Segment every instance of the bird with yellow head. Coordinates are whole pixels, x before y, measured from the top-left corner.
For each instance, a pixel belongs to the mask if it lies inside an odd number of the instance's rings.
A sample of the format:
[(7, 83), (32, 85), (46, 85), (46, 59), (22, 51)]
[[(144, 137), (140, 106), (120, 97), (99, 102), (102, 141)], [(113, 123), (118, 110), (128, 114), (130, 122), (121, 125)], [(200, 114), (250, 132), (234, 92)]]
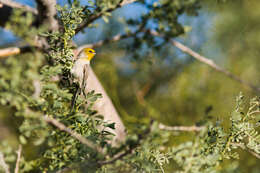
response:
[(72, 108), (73, 110), (78, 94), (79, 96), (82, 92), (85, 96), (85, 90), (86, 88), (88, 75), (90, 66), (90, 62), (94, 57), (96, 53), (94, 49), (90, 48), (83, 48), (85, 49), (81, 50), (74, 63), (74, 65), (72, 68), (71, 72), (76, 80), (76, 81), (78, 84), (76, 91), (74, 94), (72, 101)]

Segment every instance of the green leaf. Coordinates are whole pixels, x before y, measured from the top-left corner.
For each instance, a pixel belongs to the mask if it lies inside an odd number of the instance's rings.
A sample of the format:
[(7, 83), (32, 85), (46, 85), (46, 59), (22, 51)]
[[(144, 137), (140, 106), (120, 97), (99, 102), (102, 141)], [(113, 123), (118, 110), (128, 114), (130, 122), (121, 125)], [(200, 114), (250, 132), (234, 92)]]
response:
[(27, 144), (27, 142), (26, 138), (22, 135), (19, 136), (19, 142), (20, 140), (21, 144)]

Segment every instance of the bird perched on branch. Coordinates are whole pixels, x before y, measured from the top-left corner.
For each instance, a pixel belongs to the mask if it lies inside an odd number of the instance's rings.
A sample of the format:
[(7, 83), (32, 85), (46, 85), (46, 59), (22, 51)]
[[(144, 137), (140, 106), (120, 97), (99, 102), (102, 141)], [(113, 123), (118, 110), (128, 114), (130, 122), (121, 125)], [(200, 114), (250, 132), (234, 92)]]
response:
[(77, 85), (76, 90), (73, 96), (72, 100), (71, 109), (73, 110), (78, 94), (79, 96), (82, 92), (86, 97), (85, 91), (86, 85), (87, 85), (87, 81), (90, 65), (90, 61), (92, 60), (96, 53), (94, 49), (88, 48), (84, 48), (78, 55), (74, 63), (74, 65), (71, 71), (71, 72), (74, 76), (78, 84)]

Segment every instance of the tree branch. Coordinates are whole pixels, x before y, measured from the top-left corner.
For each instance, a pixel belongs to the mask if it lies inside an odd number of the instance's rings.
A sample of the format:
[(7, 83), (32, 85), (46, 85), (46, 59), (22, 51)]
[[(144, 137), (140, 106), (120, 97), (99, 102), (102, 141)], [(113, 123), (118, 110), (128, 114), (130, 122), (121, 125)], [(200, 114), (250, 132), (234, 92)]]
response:
[(22, 145), (19, 145), (19, 148), (17, 152), (17, 158), (15, 170), (15, 173), (19, 173), (19, 165), (21, 157), (22, 147)]
[(0, 58), (5, 58), (5, 57), (19, 54), (23, 53), (32, 52), (33, 49), (37, 47), (25, 46), (23, 47), (12, 47), (1, 49), (0, 50)]
[(38, 11), (34, 8), (31, 7), (27, 5), (21, 4), (17, 2), (10, 0), (0, 0), (0, 4), (3, 4), (10, 7), (15, 8), (21, 9), (25, 11), (30, 12), (36, 15), (38, 14)]
[(81, 143), (97, 151), (98, 151), (98, 152), (103, 154), (103, 152), (102, 148), (101, 148), (95, 144), (91, 141), (87, 139), (81, 135), (67, 127), (63, 124), (57, 120), (56, 119), (45, 116), (44, 115), (43, 120), (46, 122), (50, 124), (51, 124), (56, 127), (62, 131), (64, 131), (71, 135), (73, 137), (80, 141)]
[(0, 152), (0, 166), (2, 166), (5, 172), (6, 173), (10, 173), (9, 167), (6, 163), (4, 159), (4, 157), (3, 153)]
[[(224, 74), (228, 77), (238, 82), (243, 85), (248, 87), (257, 92), (260, 92), (260, 88), (253, 85), (254, 84), (248, 83), (249, 82), (243, 80), (237, 76), (226, 70), (217, 65), (214, 61), (205, 57), (194, 51), (188, 47), (179, 42), (174, 40), (170, 40), (172, 45), (176, 47), (187, 54), (191, 56), (197, 60), (209, 66), (215, 70)], [(151, 35), (163, 37), (163, 36), (158, 33), (158, 32), (150, 30)]]
[(76, 33), (80, 32), (81, 31), (91, 23), (103, 16), (106, 12), (107, 13), (111, 12), (128, 4), (138, 1), (139, 0), (121, 0), (115, 7), (107, 9), (106, 11), (91, 15), (87, 20), (87, 21), (79, 25), (77, 29), (76, 28)]
[(205, 64), (206, 64), (215, 70), (224, 74), (228, 77), (242, 84), (243, 85), (248, 87), (257, 92), (260, 92), (260, 88), (255, 86), (252, 84), (244, 80), (243, 80), (239, 77), (224, 69), (217, 65), (214, 61), (203, 56), (192, 50), (186, 46), (181, 43), (177, 41), (171, 40), (172, 45), (173, 45), (184, 52), (188, 54), (199, 61)]
[(56, 0), (36, 0), (37, 4), (37, 7), (39, 15), (38, 14), (39, 20), (40, 25), (46, 25), (50, 31), (57, 31), (59, 27), (58, 22), (55, 18), (56, 14)]
[(195, 131), (200, 131), (204, 129), (206, 127), (200, 126), (193, 126), (195, 125), (191, 126), (167, 126), (163, 124), (159, 124), (159, 128), (162, 130), (173, 131), (188, 131), (186, 132)]

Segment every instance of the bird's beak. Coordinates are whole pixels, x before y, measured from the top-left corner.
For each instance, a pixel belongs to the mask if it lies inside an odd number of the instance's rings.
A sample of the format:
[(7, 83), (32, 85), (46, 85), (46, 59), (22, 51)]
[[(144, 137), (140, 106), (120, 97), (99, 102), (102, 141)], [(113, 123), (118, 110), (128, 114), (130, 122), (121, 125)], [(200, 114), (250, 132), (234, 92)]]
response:
[(92, 53), (95, 55), (97, 53)]

